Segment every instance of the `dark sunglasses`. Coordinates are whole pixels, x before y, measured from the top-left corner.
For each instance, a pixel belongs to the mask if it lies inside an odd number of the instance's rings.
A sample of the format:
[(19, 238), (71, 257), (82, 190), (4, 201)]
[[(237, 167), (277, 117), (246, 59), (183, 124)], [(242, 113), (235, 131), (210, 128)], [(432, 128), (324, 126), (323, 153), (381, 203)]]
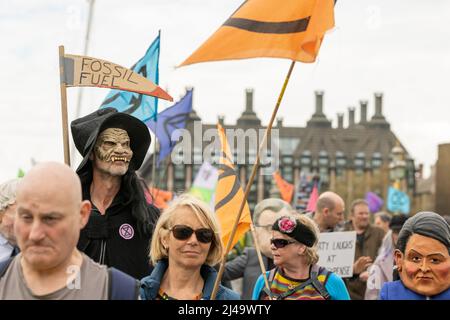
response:
[(212, 242), (214, 236), (214, 232), (210, 229), (206, 228), (201, 228), (194, 230), (190, 227), (185, 225), (175, 225), (169, 230), (173, 232), (174, 237), (179, 240), (186, 240), (190, 238), (194, 232), (196, 236), (197, 240), (203, 243), (208, 243)]
[(288, 245), (296, 242), (297, 241), (293, 241), (284, 239), (271, 239), (270, 241), (272, 245), (273, 245), (278, 249), (283, 248)]

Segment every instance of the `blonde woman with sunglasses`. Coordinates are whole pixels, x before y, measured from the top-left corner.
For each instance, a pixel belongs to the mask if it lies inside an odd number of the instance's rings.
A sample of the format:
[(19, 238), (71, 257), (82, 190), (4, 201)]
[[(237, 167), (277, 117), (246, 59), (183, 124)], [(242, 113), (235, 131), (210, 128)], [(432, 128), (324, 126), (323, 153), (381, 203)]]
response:
[[(180, 196), (163, 212), (156, 225), (151, 242), (150, 259), (155, 267), (150, 276), (141, 279), (141, 298), (148, 300), (209, 300), (212, 292), (217, 273), (213, 266), (219, 262), (223, 255), (223, 250), (218, 223), (214, 214), (205, 203), (190, 195), (185, 194)], [(238, 294), (227, 288), (220, 286), (216, 296), (216, 300), (236, 300), (240, 298)]]
[(265, 287), (262, 274), (258, 279), (255, 285), (252, 299), (258, 300), (349, 300), (349, 294), (342, 279), (337, 275), (317, 265), (318, 260), (317, 247), (319, 231), (313, 220), (305, 216), (293, 212), (288, 216), (279, 217), (272, 226), (271, 250), (276, 267), (266, 274), (269, 282), (270, 290)]

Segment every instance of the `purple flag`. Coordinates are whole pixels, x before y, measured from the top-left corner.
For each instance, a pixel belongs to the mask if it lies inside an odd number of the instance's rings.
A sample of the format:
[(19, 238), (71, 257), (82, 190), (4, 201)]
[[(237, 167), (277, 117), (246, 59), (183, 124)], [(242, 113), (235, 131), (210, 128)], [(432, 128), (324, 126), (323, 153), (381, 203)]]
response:
[(379, 197), (376, 193), (372, 192), (367, 192), (365, 198), (365, 199), (368, 203), (370, 212), (375, 213), (379, 211), (380, 211), (383, 206), (384, 202), (382, 198)]
[(160, 150), (157, 162), (157, 166), (159, 166), (160, 162), (166, 158), (171, 152), (179, 138), (177, 135), (177, 130), (185, 128), (187, 120), (192, 109), (192, 95), (193, 89), (187, 91), (186, 95), (178, 102), (176, 104), (161, 112), (157, 116), (157, 121), (153, 120), (153, 119), (145, 121), (145, 124), (154, 132), (160, 143)]

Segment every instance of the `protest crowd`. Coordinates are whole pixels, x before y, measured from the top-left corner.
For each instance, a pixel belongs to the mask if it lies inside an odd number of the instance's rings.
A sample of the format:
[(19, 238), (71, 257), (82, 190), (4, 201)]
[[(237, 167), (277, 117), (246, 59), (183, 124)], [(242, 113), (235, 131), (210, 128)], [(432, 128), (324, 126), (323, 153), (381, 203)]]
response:
[[(144, 121), (120, 108), (121, 102), (109, 95), (101, 108), (70, 122), (71, 140), (82, 159), (75, 169), (66, 163), (40, 162), (19, 178), (0, 183), (0, 300), (295, 300), (450, 300), (450, 229), (447, 212), (386, 212), (379, 207), (375, 212), (367, 199), (353, 199), (347, 203), (337, 190), (319, 190), (316, 183), (310, 195), (307, 208), (299, 209), (292, 202), (273, 197), (265, 197), (251, 211), (237, 173), (224, 128), (218, 123), (219, 160), (213, 198), (200, 188), (177, 194), (162, 201), (155, 194), (155, 184), (150, 188), (139, 172), (151, 144), (150, 128), (162, 143), (160, 123), (156, 119)], [(89, 58), (90, 63), (80, 63), (84, 57), (68, 55), (61, 52), (62, 90), (67, 86), (105, 86), (132, 92), (170, 100), (170, 96), (162, 89), (136, 73), (141, 64), (132, 71), (118, 66), (111, 72), (110, 62)], [(296, 54), (284, 57), (293, 61), (314, 62), (325, 32), (333, 27), (332, 13), (334, 2), (323, 0), (320, 20), (313, 17), (295, 41), (313, 38), (317, 43), (304, 43)], [(200, 49), (181, 65), (207, 61)], [(248, 1), (239, 9), (253, 10), (259, 1)], [(97, 72), (111, 77), (99, 84), (94, 83)], [(230, 18), (228, 24), (241, 29), (242, 20)], [(169, 156), (174, 146), (169, 142), (171, 148), (159, 153), (160, 157)], [(223, 48), (223, 54), (236, 58), (249, 58), (246, 54), (234, 56)], [(170, 109), (171, 116), (189, 112)], [(257, 167), (247, 182), (247, 189), (252, 184)], [(214, 37), (201, 50), (216, 44)], [(310, 37), (303, 37), (303, 32), (318, 33)], [(250, 39), (240, 46), (254, 45)], [(212, 60), (229, 59), (220, 55)]]
[[(442, 216), (433, 212), (420, 212), (413, 215), (379, 213), (373, 216), (365, 199), (356, 199), (350, 204), (347, 219), (345, 212), (347, 205), (339, 195), (332, 191), (323, 192), (317, 197), (314, 212), (298, 212), (288, 203), (278, 198), (268, 198), (257, 204), (252, 215), (246, 205), (247, 218), (254, 224), (255, 241), (224, 263), (223, 279), (217, 279), (219, 263), (226, 258), (225, 249), (228, 242), (223, 241), (220, 217), (209, 204), (190, 193), (179, 194), (162, 212), (154, 205), (145, 183), (137, 174), (150, 142), (150, 135), (140, 120), (107, 107), (72, 122), (72, 135), (83, 159), (76, 172), (63, 163), (49, 162), (39, 163), (22, 177), (4, 182), (0, 187), (0, 299), (183, 299), (188, 300), (211, 299), (216, 281), (221, 281), (213, 299), (223, 300), (252, 299), (281, 300), (450, 299), (450, 226)], [(353, 234), (351, 274), (340, 276), (335, 269), (319, 265), (321, 235)], [(223, 134), (224, 158), (230, 153)], [(385, 229), (375, 225), (386, 221)], [(241, 287), (237, 285), (236, 279), (242, 279)], [(233, 217), (234, 210), (227, 215)]]

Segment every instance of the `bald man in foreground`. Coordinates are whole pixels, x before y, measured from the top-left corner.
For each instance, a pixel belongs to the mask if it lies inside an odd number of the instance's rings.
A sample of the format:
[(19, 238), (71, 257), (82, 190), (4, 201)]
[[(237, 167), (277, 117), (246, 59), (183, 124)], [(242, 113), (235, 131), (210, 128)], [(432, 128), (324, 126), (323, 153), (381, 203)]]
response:
[[(112, 270), (96, 263), (76, 248), (79, 237), (80, 231), (86, 224), (90, 215), (91, 205), (89, 201), (82, 201), (81, 186), (78, 176), (66, 165), (52, 162), (38, 164), (24, 177), (17, 190), (17, 215), (14, 227), (14, 231), (21, 251), (15, 258), (0, 266), (0, 299), (31, 300), (49, 299), (66, 300), (80, 299), (87, 300), (126, 299), (137, 298), (138, 282), (117, 270)], [(114, 287), (117, 277), (125, 280), (126, 285), (121, 285), (121, 291), (131, 293), (127, 296), (117, 296)], [(112, 281), (112, 290), (109, 289), (109, 281)]]

